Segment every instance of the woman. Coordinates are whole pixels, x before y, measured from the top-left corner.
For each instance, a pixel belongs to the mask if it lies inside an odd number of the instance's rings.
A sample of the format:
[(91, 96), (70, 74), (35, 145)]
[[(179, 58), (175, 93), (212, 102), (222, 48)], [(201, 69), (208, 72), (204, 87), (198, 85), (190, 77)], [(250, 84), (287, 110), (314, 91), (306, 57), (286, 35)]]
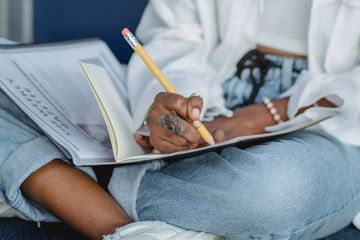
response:
[[(168, 1), (151, 1), (146, 11), (137, 32), (139, 38), (182, 96), (190, 96), (194, 91), (203, 98), (202, 119), (212, 121), (206, 125), (211, 129), (221, 130), (225, 139), (241, 135), (263, 132), (265, 127), (273, 125), (282, 120), (296, 121), (298, 114), (304, 111), (306, 116), (313, 117), (319, 116), (322, 111), (339, 111), (339, 116), (320, 124), (321, 130), (310, 129), (242, 150), (234, 148), (225, 149), (221, 154), (212, 153), (173, 163), (157, 171), (147, 171), (142, 178), (140, 186), (132, 195), (137, 201), (129, 201), (124, 195), (131, 192), (115, 183), (126, 182), (123, 178), (125, 169), (116, 169), (110, 185), (111, 193), (135, 220), (160, 220), (188, 229), (199, 230), (225, 236), (231, 239), (313, 239), (323, 237), (347, 225), (359, 209), (358, 186), (357, 181), (359, 174), (359, 119), (360, 67), (359, 55), (360, 29), (357, 25), (360, 19), (359, 1), (327, 1), (323, 0), (303, 1), (203, 1), (199, 0), (179, 3)], [(132, 111), (138, 127), (142, 124), (144, 114), (156, 95), (156, 99), (150, 114), (150, 143), (161, 152), (170, 152), (192, 147), (199, 138), (193, 130), (186, 131), (181, 139), (158, 124), (158, 117), (174, 111), (191, 124), (197, 117), (191, 112), (202, 104), (199, 98), (193, 97), (189, 99), (169, 94), (156, 94), (162, 89), (136, 55), (130, 62), (128, 73), (128, 86)], [(264, 97), (271, 98), (279, 117), (273, 118), (266, 106), (272, 105), (260, 103)], [(225, 106), (234, 109), (232, 117)], [(188, 124), (184, 122), (185, 128), (191, 129)]]
[[(289, 135), (244, 149), (228, 148), (219, 153), (211, 153), (171, 163), (160, 161), (115, 169), (109, 187), (110, 192), (131, 218), (137, 221), (156, 220), (166, 222), (181, 228), (155, 222), (139, 222), (118, 229), (111, 239), (214, 239), (214, 236), (185, 231), (180, 228), (211, 233), (233, 239), (316, 239), (331, 234), (349, 224), (360, 207), (359, 190), (360, 167), (359, 106), (360, 81), (359, 38), (360, 4), (355, 0), (270, 1), (238, 0), (211, 1), (198, 0), (177, 2), (162, 0), (149, 2), (137, 34), (181, 95), (161, 93), (161, 87), (135, 55), (129, 64), (127, 88), (129, 92), (131, 108), (137, 126), (142, 126), (145, 117), (150, 133), (150, 139), (140, 136), (135, 137), (140, 145), (153, 147), (155, 152), (171, 152), (196, 147), (203, 144), (195, 128), (199, 119), (203, 120), (218, 141), (241, 135), (263, 132), (264, 128), (287, 120), (294, 121), (303, 114), (309, 117), (319, 116), (325, 111), (337, 111), (338, 115), (314, 128)], [(86, 176), (60, 162), (46, 164), (25, 180), (21, 190), (29, 197), (93, 239), (131, 222), (125, 213)], [(163, 116), (181, 118), (172, 121), (172, 125), (182, 125), (185, 130), (172, 132), (165, 128)], [(34, 206), (27, 202), (17, 205), (11, 199), (7, 201), (31, 217), (31, 212), (26, 212), (22, 206)], [(68, 193), (75, 190), (86, 203), (81, 205), (78, 198)], [(51, 179), (57, 179), (57, 188), (50, 187)], [(202, 97), (190, 96), (195, 92)], [(149, 108), (149, 116), (144, 116)], [(53, 201), (60, 197), (62, 201)]]

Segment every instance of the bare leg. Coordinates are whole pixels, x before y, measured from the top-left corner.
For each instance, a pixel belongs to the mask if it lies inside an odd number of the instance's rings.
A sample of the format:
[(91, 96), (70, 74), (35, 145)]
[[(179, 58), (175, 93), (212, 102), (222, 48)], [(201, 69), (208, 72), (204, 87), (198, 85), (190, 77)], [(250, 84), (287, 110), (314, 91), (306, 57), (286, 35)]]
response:
[(63, 221), (91, 239), (102, 239), (103, 235), (113, 233), (117, 227), (125, 225), (132, 221), (123, 210), (96, 182), (83, 172), (59, 160), (54, 160), (33, 174), (22, 184), (21, 189), (26, 196), (38, 203)]

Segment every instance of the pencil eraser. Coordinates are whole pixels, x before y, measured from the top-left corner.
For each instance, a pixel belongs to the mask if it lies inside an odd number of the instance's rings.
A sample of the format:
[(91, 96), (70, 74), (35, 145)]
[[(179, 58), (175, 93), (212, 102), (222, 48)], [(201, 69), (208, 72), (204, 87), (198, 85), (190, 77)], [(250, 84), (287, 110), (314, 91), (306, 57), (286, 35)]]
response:
[(122, 35), (125, 36), (130, 32), (128, 28), (124, 28), (122, 31)]

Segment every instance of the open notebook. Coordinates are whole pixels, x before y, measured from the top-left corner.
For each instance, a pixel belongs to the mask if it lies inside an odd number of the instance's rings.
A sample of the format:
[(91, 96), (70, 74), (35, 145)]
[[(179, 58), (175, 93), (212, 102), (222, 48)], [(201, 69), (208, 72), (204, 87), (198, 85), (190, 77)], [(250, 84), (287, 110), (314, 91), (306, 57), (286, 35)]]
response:
[(125, 72), (105, 43), (100, 40), (91, 40), (61, 43), (33, 45), (0, 46), (0, 88), (26, 113), (75, 165), (82, 166), (131, 163), (151, 160), (155, 159), (180, 158), (215, 150), (234, 145), (251, 144), (311, 126), (330, 117), (325, 114), (319, 118), (311, 120), (303, 117), (294, 125), (281, 127), (275, 132), (259, 135), (239, 137), (216, 145), (187, 151), (161, 155), (147, 154), (136, 143), (133, 138), (135, 128), (129, 108), (125, 86)]
[(121, 96), (117, 93), (109, 75), (105, 68), (100, 63), (88, 62), (81, 62), (81, 65), (86, 76), (106, 122), (113, 147), (115, 161), (122, 163), (141, 161), (162, 158), (177, 158), (189, 156), (200, 153), (223, 148), (229, 146), (240, 144), (247, 144), (264, 141), (267, 139), (299, 130), (313, 125), (329, 118), (333, 115), (325, 114), (319, 118), (314, 120), (311, 120), (305, 117), (299, 119), (295, 125), (288, 126), (281, 128), (275, 132), (255, 135), (238, 137), (225, 142), (214, 145), (201, 148), (169, 154), (156, 155), (152, 154), (142, 155), (137, 145), (128, 139), (133, 137), (132, 117), (126, 106), (122, 103)]

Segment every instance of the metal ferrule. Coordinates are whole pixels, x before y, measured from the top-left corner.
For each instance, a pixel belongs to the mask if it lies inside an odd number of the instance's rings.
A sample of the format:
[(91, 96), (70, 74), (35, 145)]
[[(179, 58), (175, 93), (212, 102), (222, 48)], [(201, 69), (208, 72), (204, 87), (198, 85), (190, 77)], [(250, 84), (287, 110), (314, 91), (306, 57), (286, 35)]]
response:
[(124, 37), (129, 44), (133, 49), (138, 45), (139, 45), (139, 42), (134, 35), (130, 32)]

